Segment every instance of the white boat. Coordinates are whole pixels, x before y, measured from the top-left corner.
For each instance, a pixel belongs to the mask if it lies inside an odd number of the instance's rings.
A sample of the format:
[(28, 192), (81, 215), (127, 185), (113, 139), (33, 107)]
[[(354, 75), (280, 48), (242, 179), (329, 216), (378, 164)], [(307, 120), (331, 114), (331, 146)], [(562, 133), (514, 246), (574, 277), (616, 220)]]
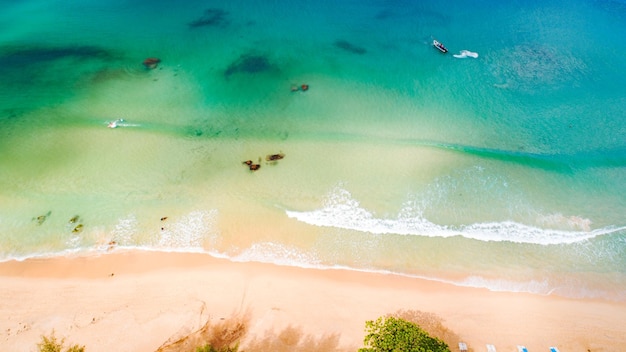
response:
[(448, 49), (440, 42), (436, 40), (433, 40), (433, 46), (439, 50), (443, 53), (447, 53), (448, 51)]
[(115, 120), (108, 123), (107, 127), (110, 128), (117, 128), (119, 123), (125, 122), (124, 121), (124, 119), (120, 119), (122, 118)]

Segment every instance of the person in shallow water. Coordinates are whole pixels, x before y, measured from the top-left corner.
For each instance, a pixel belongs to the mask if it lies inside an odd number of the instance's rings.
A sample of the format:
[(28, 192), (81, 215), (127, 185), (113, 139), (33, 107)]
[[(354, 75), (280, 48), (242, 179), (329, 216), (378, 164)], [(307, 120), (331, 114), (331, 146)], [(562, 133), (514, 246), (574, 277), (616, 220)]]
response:
[(290, 88), (292, 92), (303, 91), (307, 91), (309, 89), (309, 85), (307, 84), (302, 84), (301, 86), (293, 85), (292, 84), (291, 88)]

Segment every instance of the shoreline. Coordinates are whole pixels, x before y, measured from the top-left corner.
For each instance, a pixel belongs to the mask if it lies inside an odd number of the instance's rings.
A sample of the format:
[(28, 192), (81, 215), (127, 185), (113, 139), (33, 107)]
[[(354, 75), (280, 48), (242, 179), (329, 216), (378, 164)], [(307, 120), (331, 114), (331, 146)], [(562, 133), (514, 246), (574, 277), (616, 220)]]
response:
[[(54, 329), (57, 337), (67, 337), (67, 342), (85, 345), (88, 352), (113, 350), (154, 351), (167, 340), (195, 330), (208, 319), (228, 318), (237, 312), (249, 311), (250, 329), (242, 345), (244, 350), (247, 337), (263, 338), (270, 331), (278, 332), (290, 326), (301, 330), (302, 334), (318, 337), (339, 334), (339, 348), (354, 352), (363, 345), (365, 322), (401, 310), (418, 311), (436, 314), (443, 320), (443, 325), (455, 333), (475, 351), (484, 350), (487, 343), (495, 345), (498, 350), (514, 350), (516, 345), (524, 345), (532, 351), (547, 351), (551, 345), (563, 351), (618, 351), (626, 342), (623, 329), (626, 303), (600, 300), (576, 299), (520, 293), (497, 292), (396, 275), (336, 269), (312, 269), (251, 262), (234, 262), (201, 253), (114, 251), (99, 255), (44, 258), (0, 263), (1, 306), (0, 315), (7, 318), (0, 323), (0, 345), (10, 350), (33, 350), (43, 334), (47, 335)], [(458, 346), (450, 346), (454, 352)]]

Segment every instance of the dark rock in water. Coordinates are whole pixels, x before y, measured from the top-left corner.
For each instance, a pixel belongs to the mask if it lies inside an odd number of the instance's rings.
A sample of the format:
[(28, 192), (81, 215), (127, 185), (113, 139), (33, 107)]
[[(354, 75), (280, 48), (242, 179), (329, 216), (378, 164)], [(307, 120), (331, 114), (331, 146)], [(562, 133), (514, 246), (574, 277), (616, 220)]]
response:
[(276, 69), (276, 67), (270, 63), (267, 57), (259, 55), (251, 54), (245, 54), (240, 56), (237, 60), (231, 63), (225, 71), (224, 74), (227, 78), (228, 77), (236, 73), (240, 73), (255, 74), (270, 71)]
[(277, 153), (279, 154), (275, 154), (267, 155), (266, 158), (267, 161), (275, 161), (283, 159), (285, 156), (285, 154), (281, 153)]
[(145, 67), (149, 69), (155, 69), (161, 61), (159, 58), (151, 57), (147, 58), (143, 61), (144, 68)]
[(34, 218), (33, 217), (33, 222), (34, 221), (39, 225), (43, 224), (50, 215), (51, 213), (51, 211), (48, 211), (46, 214), (38, 216)]
[(229, 23), (228, 16), (228, 12), (221, 9), (214, 8), (212, 9), (208, 9), (204, 11), (203, 15), (199, 18), (195, 20), (188, 23), (189, 28), (210, 27), (226, 27)]
[(344, 40), (338, 40), (333, 44), (337, 47), (346, 51), (350, 52), (354, 54), (362, 55), (366, 53), (367, 52), (364, 48), (356, 46)]

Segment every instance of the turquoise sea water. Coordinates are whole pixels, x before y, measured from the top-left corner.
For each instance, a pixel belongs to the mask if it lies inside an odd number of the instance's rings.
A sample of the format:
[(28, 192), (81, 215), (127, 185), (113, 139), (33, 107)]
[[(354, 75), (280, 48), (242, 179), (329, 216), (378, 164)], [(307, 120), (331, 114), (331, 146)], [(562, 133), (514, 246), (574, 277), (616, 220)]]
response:
[[(113, 247), (203, 252), (240, 261), (259, 261), (290, 265), (389, 272), (496, 290), (626, 300), (626, 97), (622, 82), (626, 81), (626, 3), (622, 1), (467, 1), (268, 1), (186, 1), (182, 4), (163, 1), (0, 1), (0, 260), (86, 252), (104, 253)], [(146, 57), (159, 57), (162, 62), (153, 71), (141, 65)], [(444, 55), (430, 45), (436, 37), (450, 52)], [(285, 153), (285, 159), (267, 163), (266, 154)], [(242, 162), (251, 159), (262, 167), (251, 173)], [(456, 58), (463, 49), (479, 54), (475, 57)], [(115, 130), (107, 128), (109, 121), (124, 119)], [(308, 84), (309, 90), (292, 92), (290, 87)]]

